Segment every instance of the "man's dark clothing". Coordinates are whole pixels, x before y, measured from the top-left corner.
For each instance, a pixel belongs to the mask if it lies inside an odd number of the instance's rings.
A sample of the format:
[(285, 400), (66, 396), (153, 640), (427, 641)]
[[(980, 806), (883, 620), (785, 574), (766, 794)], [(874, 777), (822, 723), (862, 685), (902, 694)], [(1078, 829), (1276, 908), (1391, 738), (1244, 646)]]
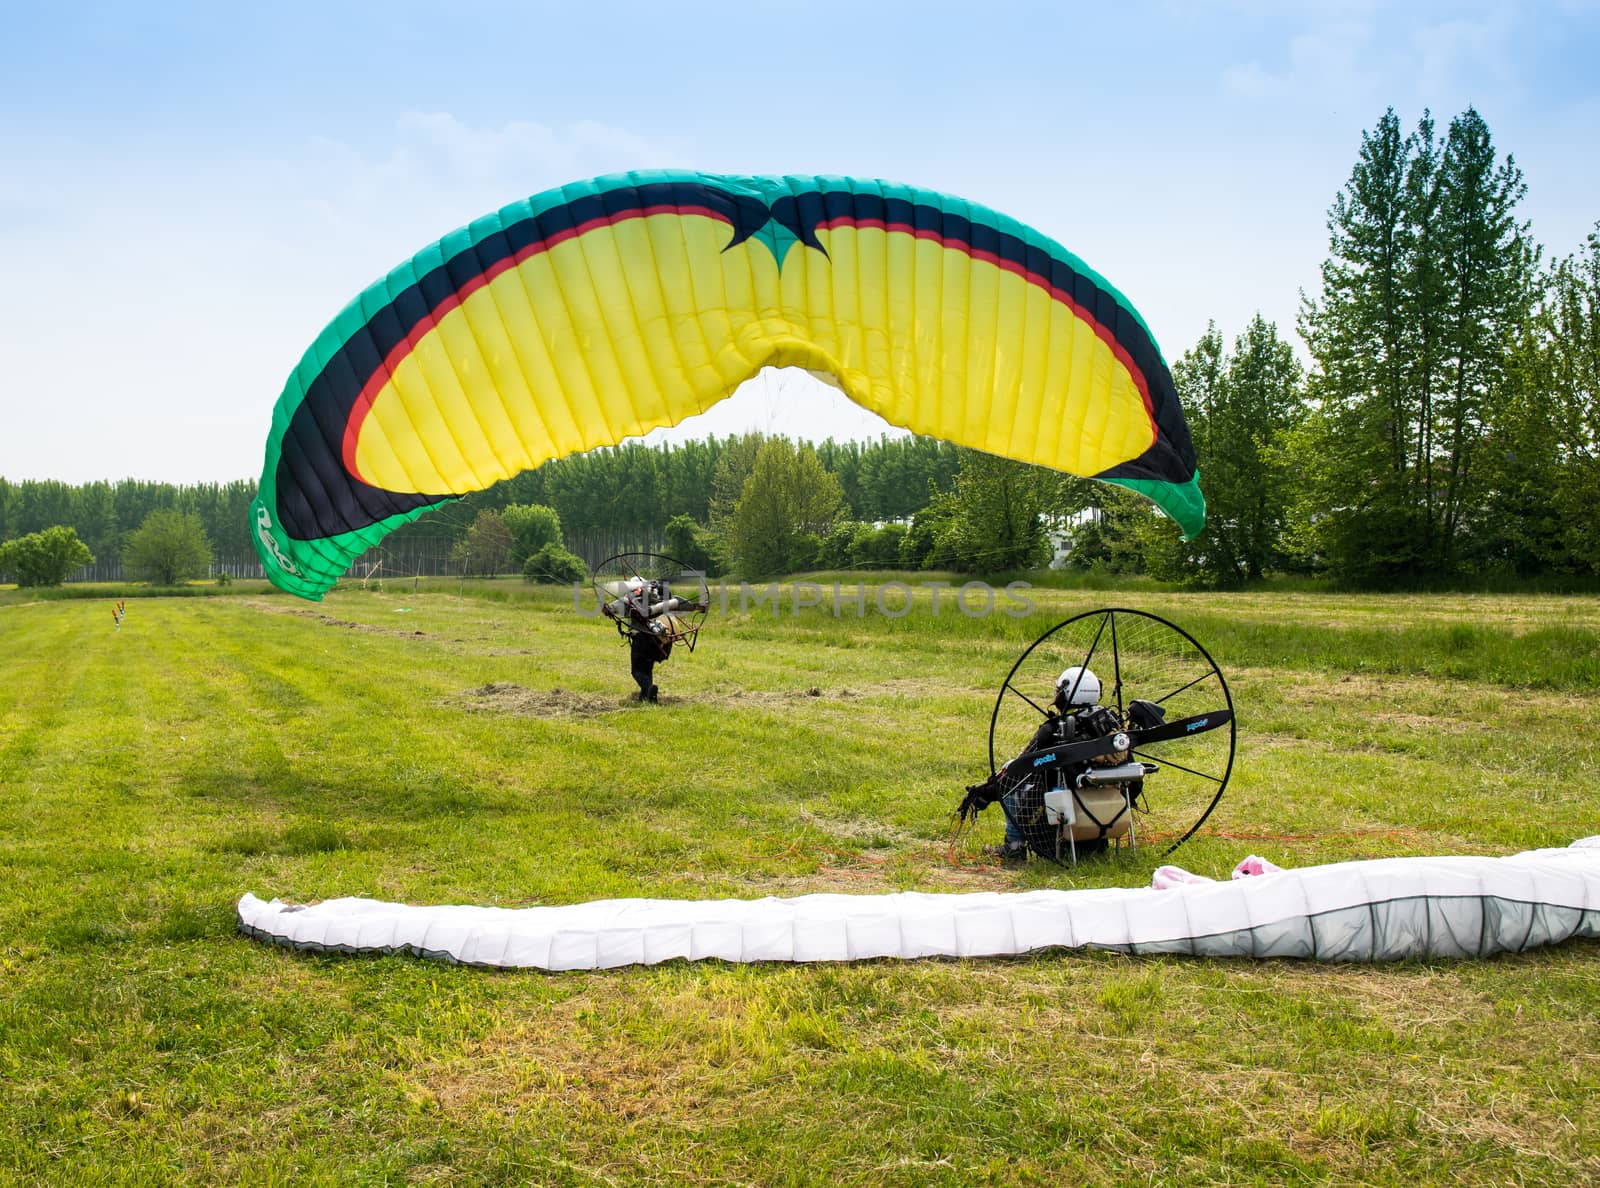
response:
[(630, 642), (631, 672), (640, 690), (639, 699), (653, 701), (657, 699), (657, 691), (653, 681), (653, 669), (655, 664), (665, 661), (670, 655), (672, 645), (670, 641), (662, 639), (646, 630), (637, 630), (631, 635)]

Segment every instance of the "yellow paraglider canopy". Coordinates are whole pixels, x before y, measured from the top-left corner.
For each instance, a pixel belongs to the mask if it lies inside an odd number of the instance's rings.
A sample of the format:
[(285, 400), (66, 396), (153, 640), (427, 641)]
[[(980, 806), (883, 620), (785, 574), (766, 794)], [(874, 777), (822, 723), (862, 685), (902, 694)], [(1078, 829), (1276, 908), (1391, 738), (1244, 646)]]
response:
[(354, 557), (392, 528), (450, 497), (477, 490), (553, 458), (612, 444), (703, 412), (767, 366), (794, 366), (831, 378), (851, 398), (895, 425), (1006, 457), (1121, 483), (1148, 494), (1192, 535), (1204, 522), (1192, 451), (1168, 371), (1144, 323), (1118, 293), (1069, 253), (1021, 223), (949, 196), (876, 182), (821, 178), (736, 178), (702, 174), (652, 173), (597, 179), (511, 205), (428, 248), (361, 295), (313, 344), (279, 401), (255, 514), (259, 550), (274, 581), (299, 594), (318, 597)]

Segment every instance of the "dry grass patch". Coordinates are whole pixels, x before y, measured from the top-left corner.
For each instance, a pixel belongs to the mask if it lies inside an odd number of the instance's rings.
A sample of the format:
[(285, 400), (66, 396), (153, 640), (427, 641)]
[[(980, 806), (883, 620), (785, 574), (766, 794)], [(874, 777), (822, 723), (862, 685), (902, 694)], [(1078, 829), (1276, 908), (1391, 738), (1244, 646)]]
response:
[(462, 692), (444, 700), (446, 705), (476, 712), (557, 719), (562, 718), (587, 717), (616, 712), (626, 708), (630, 702), (618, 698), (579, 693), (557, 687), (549, 690), (528, 689), (511, 682), (495, 682)]

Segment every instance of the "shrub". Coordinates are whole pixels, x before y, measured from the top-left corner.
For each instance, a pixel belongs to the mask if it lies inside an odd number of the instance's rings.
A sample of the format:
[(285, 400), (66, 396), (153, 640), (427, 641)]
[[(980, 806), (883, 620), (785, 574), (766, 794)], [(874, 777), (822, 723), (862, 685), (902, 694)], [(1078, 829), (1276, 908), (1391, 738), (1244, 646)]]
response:
[(20, 587), (40, 587), (59, 586), (75, 571), (93, 562), (93, 556), (71, 527), (56, 526), (0, 544), (0, 574), (12, 574)]
[(878, 528), (863, 524), (855, 534), (849, 547), (849, 562), (853, 568), (893, 568), (899, 564), (901, 545), (907, 534), (906, 525), (890, 523)]
[(836, 570), (849, 568), (852, 562), (851, 551), (857, 532), (864, 528), (870, 531), (870, 526), (851, 520), (842, 520), (834, 525), (823, 538), (818, 563), (824, 569)]
[(898, 562), (900, 569), (915, 570), (923, 568), (927, 559), (934, 551), (937, 539), (936, 524), (920, 512), (900, 541), (898, 553)]
[(587, 568), (582, 560), (558, 544), (547, 543), (525, 561), (522, 575), (526, 581), (559, 584), (568, 584), (585, 581), (587, 575)]
[(548, 544), (563, 545), (563, 535), (559, 515), (553, 508), (539, 504), (511, 504), (501, 514), (501, 518), (512, 539), (511, 559), (514, 565), (519, 567), (525, 564), (526, 560)]

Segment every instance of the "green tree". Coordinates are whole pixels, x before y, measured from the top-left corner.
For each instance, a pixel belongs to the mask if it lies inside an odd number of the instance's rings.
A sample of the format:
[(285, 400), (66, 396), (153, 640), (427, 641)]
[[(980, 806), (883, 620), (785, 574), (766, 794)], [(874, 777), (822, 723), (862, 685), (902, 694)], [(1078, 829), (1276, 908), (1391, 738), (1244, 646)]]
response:
[(173, 585), (205, 574), (212, 560), (212, 546), (198, 514), (158, 508), (147, 515), (138, 529), (129, 536), (123, 552), (123, 564), (136, 579), (159, 585)]
[(1439, 489), (1428, 508), (1430, 559), (1440, 571), (1454, 572), (1467, 519), (1483, 503), (1483, 486), (1477, 468), (1478, 448), (1488, 428), (1491, 411), (1508, 389), (1507, 360), (1517, 336), (1530, 319), (1538, 254), (1528, 239), (1528, 222), (1516, 220), (1515, 208), (1527, 190), (1512, 157), (1499, 162), (1486, 122), (1471, 108), (1452, 121), (1440, 170), (1440, 217), (1444, 328), (1440, 393), (1435, 403), (1440, 449), (1424, 460), (1440, 474), (1429, 490)]
[(731, 534), (739, 570), (747, 577), (761, 577), (815, 566), (820, 556), (821, 538), (828, 533), (840, 513), (843, 497), (838, 480), (822, 466), (814, 450), (782, 438), (770, 438), (760, 445), (732, 515)]
[(1432, 127), (1426, 116), (1419, 130), (1427, 150), (1416, 155), (1417, 137), (1403, 137), (1398, 117), (1389, 109), (1373, 132), (1363, 133), (1357, 162), (1328, 214), (1329, 254), (1323, 265), (1321, 299), (1307, 299), (1299, 325), (1315, 364), (1309, 385), (1317, 413), (1303, 425), (1297, 452), (1310, 464), (1296, 516), (1302, 551), (1346, 575), (1410, 568), (1415, 562), (1416, 523), (1411, 454), (1415, 396), (1408, 374), (1418, 356), (1415, 286), (1418, 270), (1412, 214), (1420, 197), (1431, 197)]
[(960, 466), (950, 490), (941, 492), (936, 479), (929, 479), (927, 502), (901, 534), (897, 532), (896, 550), (901, 567), (979, 573), (996, 573), (1047, 565), (1053, 555), (1045, 520), (1063, 524), (1081, 513), (1080, 506), (1067, 507), (1066, 482), (1080, 482), (1083, 488), (1105, 486), (977, 451), (962, 450)]
[(1560, 263), (1554, 270), (1545, 304), (1548, 327), (1548, 381), (1556, 402), (1557, 447), (1566, 460), (1557, 477), (1554, 499), (1563, 531), (1563, 552), (1576, 570), (1600, 575), (1600, 520), (1595, 513), (1595, 493), (1600, 490), (1600, 226), (1598, 222), (1582, 250)]
[(512, 540), (510, 559), (513, 566), (520, 566), (529, 557), (548, 544), (565, 547), (560, 517), (552, 507), (536, 504), (510, 504), (499, 514)]
[(722, 452), (713, 470), (708, 498), (708, 526), (714, 538), (721, 542), (725, 553), (734, 553), (735, 516), (746, 482), (754, 467), (756, 459), (767, 439), (759, 433), (748, 433), (740, 436), (727, 438)]
[(102, 481), (87, 484), (76, 492), (73, 526), (86, 546), (97, 555), (117, 555), (120, 533), (115, 514), (112, 484)]
[[(543, 504), (558, 512), (566, 541), (581, 549), (658, 547), (669, 521), (683, 515), (706, 527), (714, 546), (709, 550), (724, 563), (731, 544), (732, 516), (764, 436), (748, 435), (654, 447), (633, 443), (556, 459), (465, 498), (448, 512), (430, 515), (398, 528), (390, 539), (395, 544), (445, 536), (460, 541), (478, 510), (508, 510), (511, 505)], [(840, 481), (851, 518), (870, 522), (911, 517), (926, 504), (930, 489), (950, 490), (962, 454), (958, 447), (927, 437), (885, 435), (873, 442), (824, 442), (814, 447), (824, 467)]]
[(687, 514), (680, 514), (669, 520), (664, 528), (668, 554), (688, 568), (698, 570), (709, 576), (718, 576), (723, 570), (714, 548), (714, 543), (705, 529)]
[(815, 446), (818, 457), (825, 468), (839, 480), (845, 503), (845, 514), (853, 520), (860, 520), (863, 516), (864, 500), (861, 485), (863, 457), (869, 447), (864, 448), (862, 443), (856, 441), (836, 442), (830, 439)]
[(861, 524), (853, 535), (849, 548), (848, 561), (853, 568), (892, 568), (899, 564), (900, 551), (908, 530), (906, 525), (898, 523), (887, 523), (878, 528), (868, 524)]
[(1455, 119), (1441, 141), (1428, 114), (1406, 138), (1392, 109), (1363, 138), (1356, 166), (1329, 213), (1330, 248), (1319, 299), (1306, 301), (1300, 324), (1314, 363), (1307, 390), (1314, 409), (1294, 438), (1294, 455), (1304, 463), (1293, 533), (1299, 551), (1348, 579), (1460, 571), (1464, 538), (1483, 529), (1473, 518), (1484, 499), (1477, 458), (1494, 403), (1506, 391), (1509, 350), (1530, 313), (1537, 256), (1514, 212), (1526, 189), (1512, 158), (1499, 159), (1484, 120), (1471, 108)]
[(451, 553), (452, 561), (461, 568), (463, 574), (491, 576), (505, 571), (511, 560), (514, 542), (503, 516), (497, 511), (486, 509), (478, 513), (463, 539), (456, 544)]
[(972, 450), (964, 452), (952, 493), (936, 499), (929, 509), (935, 517), (944, 512), (944, 527), (929, 557), (941, 562), (946, 555), (953, 567), (965, 572), (1003, 572), (1047, 565), (1052, 552), (1043, 520), (1055, 488), (1055, 475), (1040, 468)]
[(1482, 463), (1477, 476), (1487, 491), (1474, 559), (1486, 571), (1530, 576), (1546, 572), (1571, 572), (1576, 568), (1568, 554), (1559, 496), (1564, 472), (1574, 457), (1566, 451), (1568, 419), (1552, 375), (1548, 325), (1542, 315), (1526, 327), (1507, 359), (1507, 386), (1496, 404), (1481, 451)]
[(1121, 575), (1139, 575), (1149, 571), (1167, 581), (1193, 577), (1190, 561), (1174, 521), (1159, 515), (1148, 500), (1127, 489), (1112, 484), (1092, 483), (1094, 491), (1089, 509), (1076, 517), (1071, 530), (1071, 548), (1064, 565), (1069, 569)]
[(70, 526), (55, 526), (0, 544), (0, 574), (12, 575), (19, 587), (47, 587), (60, 585), (78, 569), (93, 563), (93, 556)]
[(914, 516), (900, 544), (898, 563), (901, 569), (913, 570), (941, 568), (945, 563), (941, 545), (948, 535), (948, 523), (953, 512), (949, 495), (931, 491), (928, 502)]
[(1600, 490), (1600, 230), (1598, 226), (1583, 250), (1560, 261), (1542, 278), (1538, 308), (1507, 357), (1507, 388), (1491, 409), (1489, 432), (1484, 442), (1482, 479), (1489, 492), (1485, 516), (1489, 565), (1521, 575), (1547, 573), (1600, 574), (1600, 526), (1593, 512), (1595, 492)]
[(1174, 380), (1190, 424), (1207, 503), (1207, 527), (1197, 540), (1182, 543), (1175, 528), (1158, 536), (1162, 542), (1148, 569), (1158, 577), (1171, 578), (1197, 576), (1210, 583), (1228, 584), (1257, 579), (1281, 563), (1281, 543), (1290, 495), (1289, 466), (1282, 449), (1303, 415), (1302, 370), (1289, 344), (1279, 338), (1276, 327), (1257, 314), (1235, 342), (1232, 356), (1223, 353), (1221, 336), (1213, 324), (1199, 343), (1173, 366)]
[(823, 538), (818, 560), (819, 566), (825, 569), (846, 569), (852, 565), (851, 553), (858, 531), (871, 527), (856, 520), (842, 519), (835, 523)]

